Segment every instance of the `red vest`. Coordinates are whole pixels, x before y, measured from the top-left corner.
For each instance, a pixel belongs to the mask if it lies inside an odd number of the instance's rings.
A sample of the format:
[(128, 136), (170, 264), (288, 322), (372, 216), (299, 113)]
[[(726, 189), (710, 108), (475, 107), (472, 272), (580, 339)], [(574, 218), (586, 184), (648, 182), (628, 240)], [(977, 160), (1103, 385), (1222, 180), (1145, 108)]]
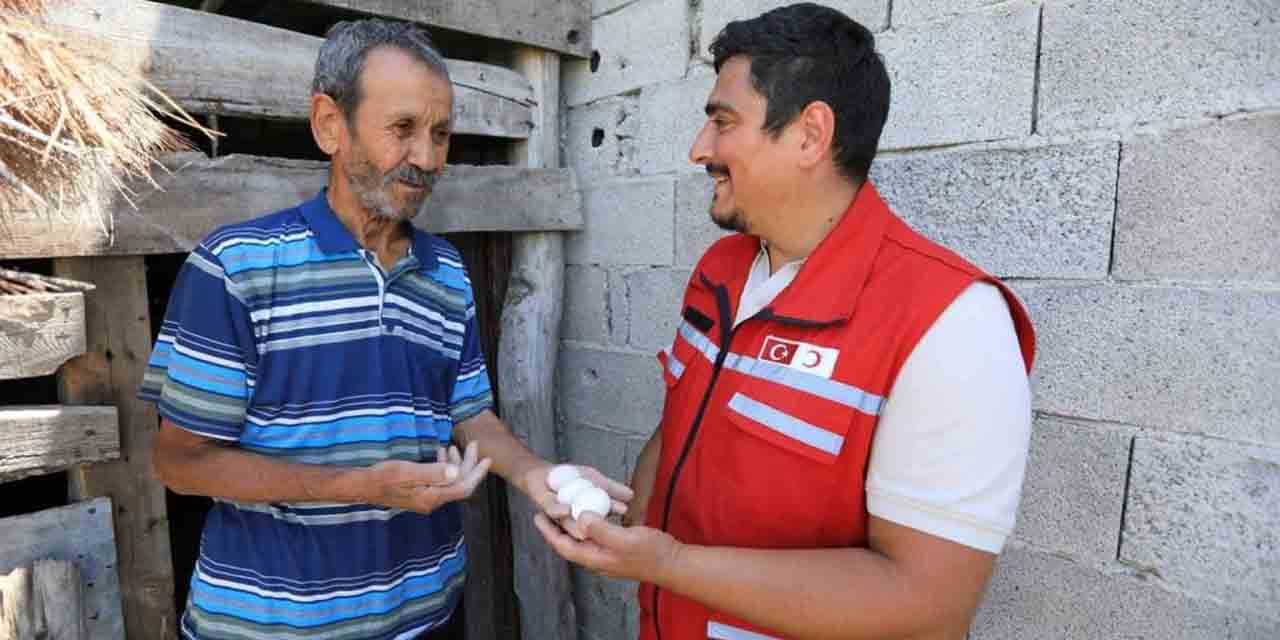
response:
[[(758, 548), (838, 548), (867, 546), (867, 517), (864, 480), (879, 412), (905, 359), (943, 310), (967, 287), (979, 280), (999, 285), (1009, 305), (1028, 372), (1034, 355), (1034, 334), (1025, 309), (1006, 287), (962, 258), (920, 236), (891, 213), (870, 182), (865, 184), (840, 222), (808, 258), (794, 281), (766, 308), (734, 329), (732, 324), (747, 275), (760, 246), (757, 238), (739, 234), (724, 238), (711, 247), (695, 269), (683, 301), (682, 321), (672, 348), (659, 354), (668, 388), (661, 426), (662, 449), (645, 524), (668, 531), (683, 543)], [(736, 631), (778, 636), (671, 592), (643, 583), (640, 590), (642, 640), (687, 640), (711, 637), (752, 637)]]

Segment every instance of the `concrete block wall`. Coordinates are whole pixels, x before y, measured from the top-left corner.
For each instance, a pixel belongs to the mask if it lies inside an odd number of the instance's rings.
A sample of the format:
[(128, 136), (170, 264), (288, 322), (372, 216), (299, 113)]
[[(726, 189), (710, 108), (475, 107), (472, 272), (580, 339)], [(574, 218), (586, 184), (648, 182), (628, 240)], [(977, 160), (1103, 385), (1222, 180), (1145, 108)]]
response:
[[(1036, 415), (1030, 463), (1018, 525), (972, 629), (971, 638), (1277, 638), (1280, 630), (1280, 179), (1280, 2), (1265, 0), (827, 0), (874, 30), (893, 81), (893, 106), (873, 178), (893, 208), (912, 225), (1010, 282), (1029, 307), (1039, 332), (1039, 357), (1033, 381)], [(783, 0), (594, 0), (593, 59), (564, 62), (562, 78), (564, 163), (576, 170), (585, 191), (586, 228), (570, 236), (558, 399), (561, 454), (626, 478), (658, 420), (664, 391), (654, 353), (671, 341), (683, 286), (702, 251), (722, 233), (707, 220), (711, 182), (686, 157), (715, 77), (705, 47), (726, 23), (787, 3)], [(635, 585), (574, 571), (581, 640), (624, 640), (636, 635)]]

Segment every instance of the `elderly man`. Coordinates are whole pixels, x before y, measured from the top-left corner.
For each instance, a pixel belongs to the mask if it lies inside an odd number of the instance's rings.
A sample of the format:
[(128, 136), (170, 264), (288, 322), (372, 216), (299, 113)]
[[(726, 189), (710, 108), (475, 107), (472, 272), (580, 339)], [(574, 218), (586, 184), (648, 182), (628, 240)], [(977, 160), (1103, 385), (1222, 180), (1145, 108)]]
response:
[[(472, 289), (458, 252), (445, 241), (416, 230), (408, 222), (421, 208), (444, 168), (450, 140), (453, 96), (446, 65), (423, 31), (410, 25), (373, 20), (335, 25), (318, 53), (310, 125), (318, 146), (332, 158), (327, 189), (295, 207), (216, 230), (193, 251), (180, 273), (140, 395), (157, 403), (163, 422), (155, 444), (155, 472), (173, 491), (214, 497), (180, 630), (184, 638), (412, 638), (445, 623), (459, 600), (465, 573), (465, 550), (459, 501), (469, 496), (490, 469), (554, 513), (560, 513), (545, 482), (550, 466), (522, 446), (491, 412), (491, 392), (477, 327)], [(630, 499), (630, 489), (586, 470), (618, 500)]]
[(661, 354), (667, 393), (661, 425), (641, 454), (632, 484), (638, 494), (626, 528), (584, 515), (585, 541), (578, 542), (540, 514), (539, 529), (563, 556), (604, 573), (640, 580), (641, 636), (644, 640), (807, 638), (964, 638), (997, 554), (1012, 530), (1027, 456), (1031, 415), (1027, 374), (1033, 355), (1033, 332), (1023, 307), (1003, 285), (955, 254), (917, 234), (891, 212), (867, 177), (889, 109), (889, 79), (869, 31), (834, 9), (801, 3), (728, 25), (710, 46), (718, 78), (705, 106), (707, 119), (689, 154), (715, 180), (711, 219), (736, 233), (715, 243), (698, 263), (685, 294), (680, 325), (671, 348)]

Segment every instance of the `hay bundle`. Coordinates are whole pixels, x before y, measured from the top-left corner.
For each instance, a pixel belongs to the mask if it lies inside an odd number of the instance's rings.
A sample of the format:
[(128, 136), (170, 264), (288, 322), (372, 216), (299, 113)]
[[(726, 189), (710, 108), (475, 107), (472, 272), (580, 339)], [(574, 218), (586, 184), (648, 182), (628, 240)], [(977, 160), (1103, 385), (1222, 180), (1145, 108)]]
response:
[(0, 0), (0, 218), (5, 210), (55, 211), (91, 200), (94, 180), (85, 178), (95, 172), (109, 180), (128, 198), (123, 179), (149, 176), (149, 169), (159, 153), (189, 148), (184, 139), (156, 116), (170, 117), (204, 131), (202, 127), (153, 86), (135, 73), (125, 73), (88, 46), (72, 44), (42, 25), (39, 19), (47, 0)]

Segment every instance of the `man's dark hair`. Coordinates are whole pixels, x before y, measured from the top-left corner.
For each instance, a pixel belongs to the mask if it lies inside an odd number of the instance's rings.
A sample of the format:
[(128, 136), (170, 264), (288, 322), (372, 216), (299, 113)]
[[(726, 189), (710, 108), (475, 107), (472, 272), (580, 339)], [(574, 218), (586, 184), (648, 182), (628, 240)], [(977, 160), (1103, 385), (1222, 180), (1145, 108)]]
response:
[(823, 101), (831, 107), (835, 116), (833, 147), (834, 161), (840, 171), (851, 178), (865, 179), (869, 172), (888, 113), (890, 101), (890, 81), (882, 59), (875, 51), (873, 34), (866, 28), (837, 10), (810, 3), (801, 3), (773, 10), (752, 19), (730, 22), (709, 45), (717, 74), (727, 59), (740, 55), (749, 58), (751, 82), (767, 102), (764, 130), (776, 136), (812, 101)]

